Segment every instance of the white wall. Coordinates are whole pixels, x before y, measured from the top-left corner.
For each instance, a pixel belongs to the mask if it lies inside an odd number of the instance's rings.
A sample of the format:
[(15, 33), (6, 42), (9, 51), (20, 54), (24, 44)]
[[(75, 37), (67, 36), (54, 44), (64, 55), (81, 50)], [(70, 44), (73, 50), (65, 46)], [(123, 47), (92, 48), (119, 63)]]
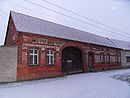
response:
[(126, 67), (130, 67), (130, 62), (126, 62), (127, 58), (126, 60), (126, 56), (130, 56), (130, 51), (124, 51), (126, 50), (122, 51), (124, 50), (121, 51), (121, 56), (122, 66), (126, 68)]
[(16, 81), (17, 67), (17, 47), (15, 46), (1, 46), (0, 49), (0, 82), (9, 82)]

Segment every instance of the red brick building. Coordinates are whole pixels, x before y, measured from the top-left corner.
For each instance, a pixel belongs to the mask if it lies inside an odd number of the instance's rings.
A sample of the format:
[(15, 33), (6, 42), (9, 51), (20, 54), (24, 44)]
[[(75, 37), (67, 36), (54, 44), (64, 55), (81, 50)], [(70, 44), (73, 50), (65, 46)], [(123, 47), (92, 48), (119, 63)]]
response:
[(26, 80), (51, 77), (61, 76), (64, 74), (70, 74), (82, 72), (97, 71), (113, 69), (122, 67), (121, 66), (120, 59), (121, 57), (120, 50), (116, 45), (106, 38), (93, 34), (83, 31), (72, 28), (51, 22), (26, 15), (14, 12), (11, 12), (10, 14), (5, 42), (5, 46), (16, 45), (18, 46), (17, 70), (17, 80)]

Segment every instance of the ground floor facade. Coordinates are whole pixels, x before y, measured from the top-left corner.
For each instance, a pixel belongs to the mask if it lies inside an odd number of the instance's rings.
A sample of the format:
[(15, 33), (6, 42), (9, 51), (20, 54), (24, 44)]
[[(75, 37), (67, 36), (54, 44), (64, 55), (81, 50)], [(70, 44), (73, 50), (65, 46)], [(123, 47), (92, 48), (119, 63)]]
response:
[(0, 82), (9, 82), (25, 80), (39, 79), (43, 78), (56, 77), (71, 74), (79, 73), (84, 72), (97, 71), (108, 70), (112, 69), (121, 68), (121, 50), (116, 48), (114, 48), (98, 45), (93, 44), (74, 41), (51, 37), (38, 35), (33, 34), (21, 33), (20, 38), (18, 42), (15, 46), (4, 46), (0, 47)]
[(119, 49), (113, 48), (97, 45), (92, 44), (88, 43), (84, 43), (75, 41), (67, 40), (56, 38), (44, 36), (29, 34), (23, 33), (21, 38), (21, 43), (22, 44), (18, 45), (18, 56), (17, 75), (17, 80), (27, 80), (43, 78), (54, 77), (70, 74), (78, 73), (80, 72), (99, 71), (112, 69), (121, 68), (121, 54)]

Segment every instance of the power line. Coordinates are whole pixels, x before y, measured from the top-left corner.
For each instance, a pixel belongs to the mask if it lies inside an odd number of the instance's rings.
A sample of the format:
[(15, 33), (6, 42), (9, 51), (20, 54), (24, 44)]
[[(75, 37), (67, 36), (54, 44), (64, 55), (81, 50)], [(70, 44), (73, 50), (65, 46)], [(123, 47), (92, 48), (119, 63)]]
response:
[(5, 19), (7, 18), (1, 14), (0, 16)]
[[(26, 7), (22, 6), (18, 4), (7, 1), (5, 2), (9, 2), (7, 3), (13, 5), (23, 8), (24, 8), (30, 11), (34, 12), (34, 11)], [(77, 25), (81, 27), (85, 28), (87, 28), (80, 25), (73, 22), (72, 22), (65, 20), (61, 19), (64, 21), (71, 23), (75, 25)], [(52, 17), (56, 19), (59, 19), (56, 17), (52, 16), (48, 14), (45, 15)], [(89, 28), (88, 29), (93, 31), (95, 31)], [(39, 14), (41, 14), (40, 11)], [(43, 14), (45, 14), (44, 12)], [(37, 10), (37, 12), (38, 12), (38, 11)]]
[(81, 20), (70, 16), (62, 13), (49, 8), (43, 6), (32, 2), (27, 0), (24, 0), (24, 1), (36, 6), (39, 6), (40, 7), (48, 10), (56, 13), (70, 18), (83, 23), (87, 24), (92, 26), (103, 30), (106, 31), (118, 34), (118, 35), (122, 35), (128, 37), (129, 38), (127, 35), (123, 35), (124, 34), (119, 33), (106, 29), (100, 27), (87, 22)]
[[(24, 8), (30, 11), (34, 12), (34, 11), (26, 7), (19, 5), (15, 3), (9, 2), (9, 0), (7, 4), (15, 5), (16, 6)], [(80, 25), (69, 21), (70, 23), (75, 24), (79, 26)], [(59, 18), (49, 15), (50, 16), (57, 19)], [(94, 30), (89, 28), (88, 29), (92, 30), (92, 32), (96, 30)], [(86, 28), (87, 27), (83, 27), (81, 24), (80, 27)], [(40, 11), (39, 15), (41, 13)], [(64, 21), (66, 21), (65, 19)], [(6, 0), (6, 2), (7, 2), (7, 1)], [(45, 13), (44, 12), (44, 14), (45, 14)], [(63, 19), (62, 18), (62, 20), (63, 20)], [(116, 34), (116, 36), (117, 36), (117, 35)], [(119, 36), (119, 35), (118, 34), (118, 36)], [(127, 37), (128, 37), (128, 36), (127, 35)]]
[(89, 20), (101, 25), (112, 29), (117, 31), (123, 33), (130, 35), (129, 33), (125, 32), (120, 30), (107, 25), (99, 22), (95, 20), (85, 16), (79, 14), (71, 11), (71, 10), (65, 8), (51, 2), (44, 0), (41, 1), (44, 2), (45, 2), (56, 7), (71, 13), (73, 14), (81, 17)]
[[(15, 6), (21, 7), (21, 8), (24, 8), (30, 11), (35, 12), (33, 10), (29, 9), (30, 8), (25, 7), (15, 3), (9, 2), (9, 1), (5, 1), (8, 2), (8, 4), (15, 5)], [(55, 17), (48, 14), (42, 13), (48, 16), (53, 17), (53, 18), (58, 19), (57, 17)], [(69, 21), (64, 20), (64, 21), (69, 22), (69, 23), (76, 24), (76, 25), (80, 25)], [(40, 12), (39, 13), (40, 14)], [(37, 11), (38, 12), (38, 11)], [(63, 20), (63, 19), (62, 19)], [(84, 28), (84, 27), (83, 27)], [(89, 29), (90, 29), (90, 28)]]
[[(3, 1), (5, 2), (9, 2), (7, 4), (15, 5), (16, 6), (24, 8), (30, 11), (32, 11), (32, 10), (28, 8), (15, 3), (8, 1)], [(34, 12), (34, 11), (33, 10), (33, 12)]]
[(7, 16), (7, 12), (6, 14), (1, 8), (0, 11), (6, 16)]
[[(0, 13), (1, 15), (0, 16), (5, 19), (6, 19), (6, 16), (3, 16), (6, 14), (3, 15)], [(2, 12), (3, 13), (1, 10), (0, 8), (0, 12)]]

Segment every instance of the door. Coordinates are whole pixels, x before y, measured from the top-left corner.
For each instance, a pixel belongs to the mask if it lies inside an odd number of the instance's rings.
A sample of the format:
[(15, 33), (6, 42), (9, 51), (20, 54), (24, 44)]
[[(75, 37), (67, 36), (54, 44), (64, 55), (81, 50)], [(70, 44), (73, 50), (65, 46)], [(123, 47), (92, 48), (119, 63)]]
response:
[(88, 54), (88, 65), (89, 71), (95, 71), (94, 64), (94, 53), (89, 52), (91, 53)]
[(80, 72), (82, 72), (82, 53), (81, 52), (78, 48), (74, 47), (68, 47), (64, 49), (63, 48), (62, 55), (62, 72), (66, 74), (70, 74)]

